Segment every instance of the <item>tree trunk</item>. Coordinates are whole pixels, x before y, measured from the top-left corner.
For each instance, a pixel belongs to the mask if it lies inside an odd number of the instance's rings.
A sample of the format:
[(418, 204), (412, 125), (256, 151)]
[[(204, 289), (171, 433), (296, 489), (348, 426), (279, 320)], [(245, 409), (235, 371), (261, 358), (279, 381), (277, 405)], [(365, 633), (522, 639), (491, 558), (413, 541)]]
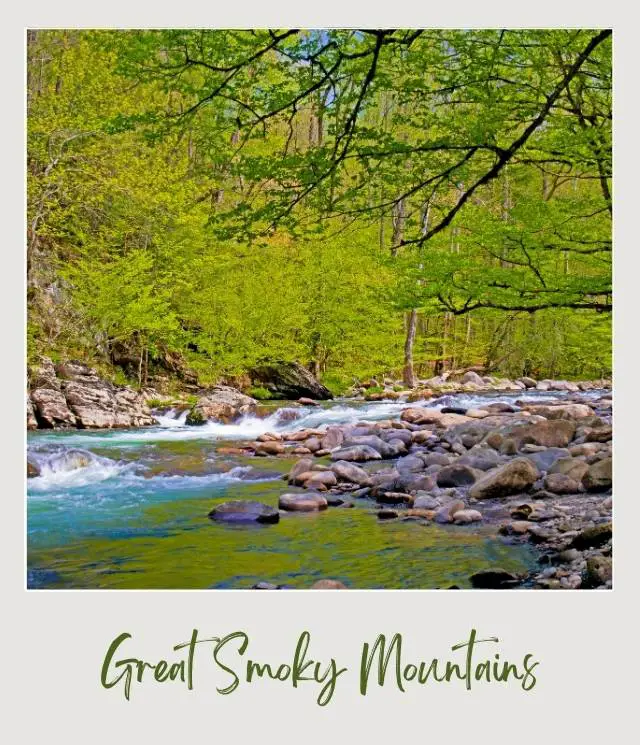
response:
[(413, 350), (416, 333), (417, 321), (417, 309), (413, 309), (407, 316), (407, 329), (404, 348), (404, 357), (403, 380), (404, 385), (409, 388), (414, 388), (417, 384), (413, 363)]

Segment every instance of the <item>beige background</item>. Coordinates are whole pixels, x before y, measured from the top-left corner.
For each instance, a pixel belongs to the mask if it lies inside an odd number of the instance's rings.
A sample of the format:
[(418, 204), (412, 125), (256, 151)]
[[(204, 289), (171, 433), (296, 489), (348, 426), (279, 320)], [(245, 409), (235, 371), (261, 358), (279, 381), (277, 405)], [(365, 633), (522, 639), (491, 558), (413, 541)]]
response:
[[(341, 743), (356, 737), (375, 744), (402, 740), (492, 743), (623, 743), (632, 740), (638, 659), (634, 602), (637, 598), (638, 490), (636, 438), (638, 383), (634, 386), (638, 341), (638, 172), (638, 38), (633, 16), (618, 2), (537, 2), (525, 8), (512, 3), (450, 3), (447, 9), (393, 2), (379, 13), (370, 2), (326, 3), (302, 9), (299, 3), (244, 3), (216, 10), (213, 4), (106, 3), (94, 8), (87, 4), (29, 2), (28, 6), (4, 9), (2, 56), (2, 249), (3, 399), (2, 456), (3, 550), (2, 727), (11, 742), (90, 743), (124, 742)], [(426, 591), (276, 592), (208, 591), (196, 592), (24, 591), (24, 202), (22, 193), (24, 162), (24, 27), (61, 26), (354, 26), (548, 26), (613, 27), (615, 32), (616, 314), (615, 590), (611, 592), (448, 592)], [(262, 661), (289, 662), (299, 633), (306, 628), (312, 635), (310, 656), (326, 662), (332, 655), (350, 671), (339, 678), (337, 692), (328, 708), (316, 706), (317, 686), (259, 681), (225, 697), (214, 693), (223, 679), (202, 653), (196, 661), (195, 691), (174, 684), (135, 687), (129, 703), (116, 688), (106, 692), (99, 684), (100, 665), (109, 642), (123, 630), (134, 634), (125, 651), (152, 660), (170, 655), (172, 645), (188, 639), (194, 626), (205, 636), (218, 636), (245, 629), (252, 639), (248, 656)], [(529, 651), (540, 661), (537, 686), (530, 694), (513, 685), (482, 685), (467, 693), (462, 685), (407, 685), (407, 693), (374, 685), (366, 698), (358, 694), (360, 645), (382, 633), (404, 635), (407, 662), (446, 656), (451, 645), (466, 639), (472, 625), (481, 636), (498, 635), (500, 657), (518, 660)]]

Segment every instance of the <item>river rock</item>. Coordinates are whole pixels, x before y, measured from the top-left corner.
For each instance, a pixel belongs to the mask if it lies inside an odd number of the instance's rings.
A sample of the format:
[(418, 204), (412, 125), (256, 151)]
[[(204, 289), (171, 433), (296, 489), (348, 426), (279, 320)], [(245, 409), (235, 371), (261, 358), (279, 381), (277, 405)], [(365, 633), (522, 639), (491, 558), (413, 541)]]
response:
[(486, 386), (483, 380), (476, 372), (472, 371), (467, 371), (462, 377), (461, 381), (463, 384), (467, 384), (471, 383), (483, 388)]
[(517, 441), (519, 447), (525, 444), (530, 443), (547, 447), (558, 447), (563, 448), (567, 447), (575, 435), (576, 427), (575, 422), (571, 420), (559, 419), (555, 420), (546, 420), (514, 427), (508, 434)]
[(34, 385), (31, 395), (36, 417), (41, 427), (55, 428), (74, 426), (85, 428), (103, 428), (147, 426), (155, 423), (143, 395), (129, 387), (117, 386), (100, 378), (95, 370), (79, 362), (63, 363), (55, 367), (48, 361), (33, 374)]
[(395, 449), (386, 442), (376, 435), (351, 435), (344, 440), (341, 447), (348, 448), (354, 446), (366, 446), (373, 449), (379, 453), (382, 458), (391, 458), (396, 454)]
[(435, 488), (436, 484), (434, 478), (430, 475), (426, 473), (405, 472), (401, 472), (398, 481), (399, 486), (403, 489), (409, 492), (413, 492), (424, 491), (428, 492)]
[(438, 509), (440, 506), (440, 501), (431, 495), (419, 491), (416, 496), (414, 500), (413, 506), (415, 509), (434, 510)]
[(331, 471), (317, 471), (312, 473), (310, 477), (304, 481), (305, 488), (316, 489), (322, 490), (337, 485), (338, 481), (337, 480), (336, 474)]
[(586, 462), (578, 458), (567, 457), (565, 458), (560, 458), (554, 462), (549, 471), (550, 474), (563, 474), (580, 483), (589, 469), (589, 467)]
[(460, 500), (454, 500), (438, 509), (435, 515), (434, 520), (439, 523), (444, 524), (453, 522), (454, 515), (464, 510), (466, 505)]
[(40, 427), (52, 429), (74, 427), (78, 424), (75, 416), (68, 406), (64, 394), (59, 390), (51, 388), (37, 388), (31, 392), (31, 400), (33, 404), (35, 416)]
[(518, 381), (522, 383), (527, 389), (536, 387), (537, 381), (530, 377), (524, 376), (518, 379)]
[(524, 491), (531, 487), (539, 476), (538, 471), (531, 461), (526, 458), (517, 458), (491, 471), (490, 471), (473, 485), (468, 493), (470, 497), (478, 500), (504, 497)]
[(380, 491), (376, 491), (375, 497), (376, 501), (382, 504), (401, 505), (399, 504), (413, 505), (414, 497), (408, 494), (400, 492), (396, 492), (379, 490)]
[(582, 482), (586, 490), (590, 492), (594, 492), (605, 491), (611, 488), (612, 484), (612, 458), (608, 457), (598, 461), (589, 466), (587, 473), (583, 477)]
[(297, 401), (298, 404), (305, 406), (311, 406), (318, 407), (319, 405), (316, 401), (307, 397), (300, 397)]
[(33, 404), (28, 394), (27, 393), (26, 400), (26, 422), (28, 430), (33, 430), (37, 429), (38, 425), (34, 410)]
[(544, 480), (544, 487), (549, 491), (555, 494), (574, 494), (580, 491), (580, 483), (564, 473), (549, 473)]
[(401, 415), (401, 420), (417, 424), (432, 424), (439, 428), (445, 429), (471, 420), (467, 417), (459, 414), (449, 414), (443, 413), (434, 409), (420, 408), (406, 408)]
[(333, 579), (320, 579), (314, 583), (311, 587), (311, 589), (332, 590), (347, 589), (346, 585), (344, 585), (341, 581)]
[(353, 462), (364, 462), (370, 460), (378, 460), (383, 458), (378, 451), (367, 445), (356, 445), (358, 446), (345, 447), (331, 453), (330, 457), (332, 460), (337, 461), (341, 460)]
[(486, 448), (478, 448), (462, 456), (457, 460), (457, 464), (469, 466), (470, 468), (482, 471), (487, 471), (501, 464), (503, 460), (494, 449)]
[(26, 472), (27, 478), (32, 478), (36, 477), (40, 475), (40, 470), (37, 464), (29, 460), (27, 460), (26, 468)]
[(372, 482), (369, 474), (362, 468), (346, 461), (338, 461), (331, 464), (331, 469), (338, 479), (357, 484), (361, 486), (370, 486)]
[(612, 535), (612, 523), (605, 523), (586, 528), (576, 535), (571, 541), (570, 548), (575, 548), (579, 550), (583, 550), (591, 548), (595, 548), (601, 546), (611, 539)]
[(476, 482), (476, 475), (472, 468), (468, 466), (455, 464), (443, 467), (437, 474), (436, 479), (438, 487), (457, 487), (470, 485)]
[(278, 441), (269, 441), (265, 442), (258, 442), (254, 443), (254, 451), (257, 456), (279, 455), (285, 452), (285, 447), (283, 443)]
[(600, 443), (590, 442), (585, 442), (585, 443), (574, 445), (569, 448), (570, 455), (574, 457), (581, 456), (585, 456), (585, 457), (594, 455), (606, 446)]
[(531, 413), (536, 415), (543, 416), (547, 419), (553, 420), (556, 419), (566, 419), (577, 420), (592, 416), (594, 412), (592, 408), (584, 404), (572, 403), (574, 404), (539, 405), (525, 404), (523, 407)]
[(457, 512), (453, 515), (453, 520), (454, 524), (459, 525), (470, 524), (474, 522), (478, 522), (482, 520), (482, 515), (479, 511), (471, 509), (464, 509)]
[(588, 428), (584, 433), (584, 435), (586, 442), (592, 442), (603, 443), (612, 440), (613, 434), (611, 425), (605, 425), (598, 427)]
[(326, 499), (321, 495), (316, 493), (298, 494), (282, 494), (279, 499), (279, 508), (286, 511), (316, 511), (326, 509), (328, 505)]
[(566, 459), (569, 455), (569, 451), (565, 448), (545, 448), (535, 452), (526, 454), (527, 459), (531, 461), (540, 471), (548, 471), (553, 468), (556, 462), (561, 459)]
[(466, 416), (470, 418), (477, 419), (483, 419), (490, 416), (490, 412), (484, 409), (476, 408), (471, 408), (466, 410)]
[(583, 586), (587, 588), (595, 588), (612, 581), (612, 560), (610, 557), (598, 556), (594, 556), (587, 559), (585, 568)]
[(277, 523), (279, 520), (279, 513), (277, 509), (256, 501), (246, 500), (233, 500), (216, 505), (207, 516), (215, 521), (235, 523), (248, 523), (252, 522), (263, 523)]
[(288, 477), (289, 483), (297, 483), (299, 476), (304, 473), (312, 471), (314, 464), (314, 460), (311, 458), (303, 458), (296, 462), (289, 473)]
[(519, 585), (520, 578), (516, 575), (501, 568), (481, 570), (470, 576), (472, 587), (479, 589), (507, 589)]
[(344, 434), (342, 428), (335, 426), (331, 426), (327, 428), (326, 432), (322, 438), (321, 443), (322, 448), (328, 450), (332, 450), (341, 445), (344, 440)]
[(253, 384), (266, 388), (275, 397), (295, 400), (302, 397), (317, 400), (328, 400), (333, 398), (333, 394), (314, 377), (311, 372), (297, 362), (274, 361), (257, 367), (251, 370), (249, 374)]
[(190, 425), (196, 425), (203, 424), (210, 420), (228, 423), (243, 415), (255, 413), (258, 405), (256, 400), (231, 387), (220, 385), (216, 386), (199, 399), (189, 412), (185, 422)]

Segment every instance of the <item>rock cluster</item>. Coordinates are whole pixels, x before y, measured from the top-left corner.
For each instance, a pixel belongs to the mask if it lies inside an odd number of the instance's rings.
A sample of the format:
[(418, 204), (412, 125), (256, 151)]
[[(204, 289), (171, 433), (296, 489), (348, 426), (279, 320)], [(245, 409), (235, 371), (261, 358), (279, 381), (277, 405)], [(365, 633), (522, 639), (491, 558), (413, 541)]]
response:
[(69, 362), (56, 365), (48, 358), (42, 358), (40, 365), (32, 370), (30, 376), (30, 391), (27, 397), (27, 429), (52, 429), (76, 427), (81, 428), (108, 428), (139, 427), (154, 424), (154, 420), (142, 395), (129, 387), (115, 385), (100, 378), (95, 370), (79, 362)]
[(564, 380), (537, 380), (524, 376), (514, 380), (488, 375), (481, 376), (474, 370), (450, 372), (424, 380), (419, 380), (416, 388), (409, 390), (404, 388), (402, 381), (385, 378), (379, 380), (374, 378), (364, 381), (353, 387), (351, 394), (373, 401), (405, 399), (410, 402), (424, 400), (443, 393), (489, 391), (524, 391), (530, 389), (542, 391), (559, 391), (573, 393), (604, 388), (611, 388), (611, 382), (607, 380), (573, 382)]
[(579, 390), (560, 401), (536, 405), (516, 400), (511, 404), (489, 404), (470, 410), (449, 411), (417, 406), (403, 409), (400, 419), (304, 429), (284, 434), (268, 433), (249, 446), (256, 454), (301, 455), (286, 477), (290, 486), (300, 490), (280, 497), (280, 510), (316, 510), (334, 506), (349, 507), (359, 500), (368, 500), (379, 520), (416, 520), (454, 526), (481, 524), (498, 532), (508, 542), (529, 541), (539, 549), (542, 563), (539, 571), (524, 579), (496, 570), (471, 579), (473, 587), (510, 587), (524, 583), (538, 587), (563, 588), (611, 586), (612, 433), (610, 392), (587, 398)]

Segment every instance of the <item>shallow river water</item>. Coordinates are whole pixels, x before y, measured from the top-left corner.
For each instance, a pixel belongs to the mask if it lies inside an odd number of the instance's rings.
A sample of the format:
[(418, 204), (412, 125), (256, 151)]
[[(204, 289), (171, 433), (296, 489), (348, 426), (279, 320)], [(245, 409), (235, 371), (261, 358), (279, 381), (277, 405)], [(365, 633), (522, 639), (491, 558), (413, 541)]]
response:
[[(202, 427), (186, 427), (183, 416), (171, 412), (159, 418), (159, 426), (135, 430), (42, 432), (28, 434), (28, 457), (41, 468), (41, 476), (28, 479), (27, 510), (27, 586), (34, 588), (248, 588), (262, 580), (297, 588), (310, 587), (317, 579), (328, 577), (341, 580), (350, 588), (424, 588), (469, 587), (468, 576), (481, 569), (499, 566), (509, 571), (524, 572), (533, 567), (536, 558), (530, 547), (507, 544), (495, 534), (495, 526), (451, 527), (417, 521), (378, 521), (372, 501), (360, 498), (353, 509), (331, 508), (319, 513), (285, 513), (278, 524), (246, 527), (212, 522), (207, 516), (216, 503), (231, 499), (254, 499), (276, 506), (280, 493), (293, 490), (281, 478), (298, 458), (231, 456), (217, 452), (218, 448), (250, 440), (267, 431), (281, 432), (342, 422), (369, 421), (398, 417), (406, 403), (336, 401), (319, 408), (304, 409), (304, 418), (287, 422), (280, 408), (267, 418), (246, 417), (235, 425), (209, 424)], [(523, 393), (511, 395), (454, 395), (431, 401), (428, 406), (456, 405), (461, 406), (523, 398)]]

